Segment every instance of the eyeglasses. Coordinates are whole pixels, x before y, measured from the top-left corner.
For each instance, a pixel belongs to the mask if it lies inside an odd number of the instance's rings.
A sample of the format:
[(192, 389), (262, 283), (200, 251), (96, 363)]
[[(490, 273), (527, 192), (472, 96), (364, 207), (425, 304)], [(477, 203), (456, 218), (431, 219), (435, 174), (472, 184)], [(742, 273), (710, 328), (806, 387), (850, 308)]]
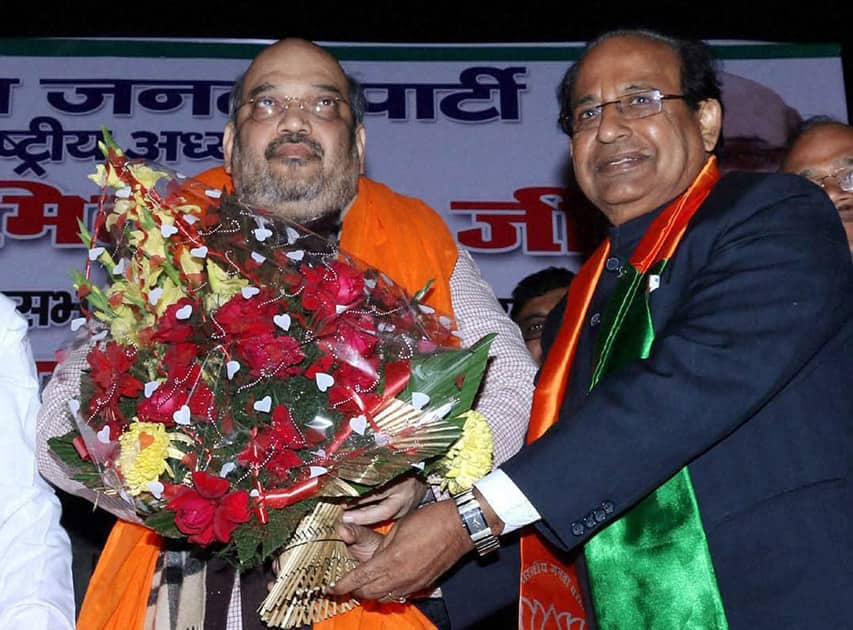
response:
[(820, 177), (809, 177), (808, 179), (821, 187), (826, 190), (827, 180), (831, 180), (837, 185), (839, 189), (845, 192), (853, 192), (853, 166), (847, 166), (841, 168), (830, 174)]
[(544, 328), (545, 316), (531, 316), (519, 322), (518, 325), (522, 333), (522, 337), (525, 342), (540, 338)]
[(597, 128), (600, 124), (603, 109), (609, 105), (616, 105), (617, 110), (624, 119), (638, 119), (656, 115), (662, 111), (662, 101), (672, 99), (683, 99), (685, 95), (671, 94), (664, 94), (660, 90), (652, 89), (625, 95), (618, 99), (594, 105), (583, 105), (572, 111), (570, 115), (561, 116), (561, 125), (564, 132), (571, 136), (575, 133)]
[(294, 104), (298, 105), (299, 109), (309, 113), (319, 119), (326, 121), (337, 120), (341, 116), (340, 103), (350, 105), (345, 99), (339, 96), (332, 96), (328, 95), (299, 97), (284, 97), (278, 98), (271, 96), (265, 95), (251, 98), (242, 105), (251, 107), (251, 118), (258, 122), (266, 122), (279, 117)]

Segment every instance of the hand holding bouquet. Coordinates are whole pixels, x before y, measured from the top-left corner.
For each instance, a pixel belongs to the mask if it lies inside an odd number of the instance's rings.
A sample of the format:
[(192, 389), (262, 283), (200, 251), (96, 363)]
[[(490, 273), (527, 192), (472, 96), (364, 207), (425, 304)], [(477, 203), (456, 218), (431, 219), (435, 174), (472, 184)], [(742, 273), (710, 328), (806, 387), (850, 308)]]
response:
[[(484, 419), (470, 410), (487, 361), (490, 335), (468, 349), (459, 349), (450, 320), (411, 297), (383, 273), (364, 264), (312, 232), (153, 163), (127, 159), (106, 134), (105, 162), (93, 177), (104, 189), (95, 230), (80, 229), (89, 253), (85, 271), (74, 274), (75, 289), (88, 306), (85, 318), (71, 323), (86, 340), (88, 369), (82, 375), (79, 396), (68, 402), (78, 430), (50, 442), (52, 450), (89, 486), (123, 498), (146, 525), (164, 536), (215, 549), (242, 568), (250, 568), (287, 549), (278, 585), (261, 615), (270, 624), (287, 627), (322, 619), (353, 604), (326, 599), (322, 588), (352, 566), (344, 545), (333, 535), (342, 501), (365, 493), (416, 468), (435, 474), (458, 475), (446, 454), (460, 448), (463, 429), (482, 436)], [(102, 286), (93, 280), (97, 262), (108, 278)], [(490, 441), (479, 438), (473, 447), (490, 453)]]

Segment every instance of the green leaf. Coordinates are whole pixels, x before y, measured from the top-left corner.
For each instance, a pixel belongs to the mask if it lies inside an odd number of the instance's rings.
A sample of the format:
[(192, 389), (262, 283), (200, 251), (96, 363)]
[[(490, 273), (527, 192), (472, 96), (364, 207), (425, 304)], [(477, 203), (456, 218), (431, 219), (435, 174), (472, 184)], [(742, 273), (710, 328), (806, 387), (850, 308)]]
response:
[(424, 393), (437, 403), (452, 400), (457, 401), (447, 418), (451, 418), (470, 409), (478, 391), (487, 365), (490, 346), (497, 333), (492, 333), (485, 336), (467, 349), (449, 350), (425, 357), (412, 358), (410, 380), (399, 398), (408, 402), (411, 398), (411, 393), (415, 391)]
[(159, 534), (165, 537), (179, 539), (183, 539), (187, 536), (179, 530), (175, 523), (175, 519), (176, 513), (169, 509), (164, 508), (155, 512), (143, 520), (145, 525)]

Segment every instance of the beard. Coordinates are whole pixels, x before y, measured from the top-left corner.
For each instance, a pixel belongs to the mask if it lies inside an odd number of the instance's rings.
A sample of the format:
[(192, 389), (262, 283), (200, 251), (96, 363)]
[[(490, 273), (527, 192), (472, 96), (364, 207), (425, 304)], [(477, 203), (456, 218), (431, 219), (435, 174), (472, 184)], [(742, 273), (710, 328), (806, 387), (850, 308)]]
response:
[[(232, 159), (232, 174), (235, 190), (241, 202), (259, 209), (264, 209), (275, 215), (302, 223), (340, 212), (352, 202), (358, 191), (359, 162), (354, 129), (346, 139), (347, 146), (339, 158), (330, 163), (324, 161), (325, 152), (320, 144), (302, 134), (284, 133), (267, 145), (262, 157), (256, 158), (245, 151), (238, 132), (235, 140)], [(310, 150), (309, 157), (297, 159), (277, 157), (277, 150), (287, 143), (301, 144)], [(313, 161), (320, 167), (310, 170)]]

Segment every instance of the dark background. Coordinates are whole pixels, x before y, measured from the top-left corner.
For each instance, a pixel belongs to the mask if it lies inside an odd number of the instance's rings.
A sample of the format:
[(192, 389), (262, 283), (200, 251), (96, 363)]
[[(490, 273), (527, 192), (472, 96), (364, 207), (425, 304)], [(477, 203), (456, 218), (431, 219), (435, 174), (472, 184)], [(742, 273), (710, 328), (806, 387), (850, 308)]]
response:
[(630, 27), (652, 28), (675, 35), (711, 39), (741, 39), (788, 43), (832, 43), (841, 47), (848, 106), (848, 120), (853, 120), (853, 1), (833, 2), (785, 0), (774, 2), (739, 0), (677, 2), (569, 0), (559, 3), (516, 0), (497, 2), (423, 2), (352, 0), (343, 3), (330, 0), (244, 0), (193, 2), (150, 0), (68, 0), (64, 2), (26, 1), (4, 3), (4, 14), (0, 22), (0, 37), (54, 36), (240, 38), (267, 39), (296, 36), (314, 40), (389, 43), (471, 43), (583, 42), (611, 28)]

